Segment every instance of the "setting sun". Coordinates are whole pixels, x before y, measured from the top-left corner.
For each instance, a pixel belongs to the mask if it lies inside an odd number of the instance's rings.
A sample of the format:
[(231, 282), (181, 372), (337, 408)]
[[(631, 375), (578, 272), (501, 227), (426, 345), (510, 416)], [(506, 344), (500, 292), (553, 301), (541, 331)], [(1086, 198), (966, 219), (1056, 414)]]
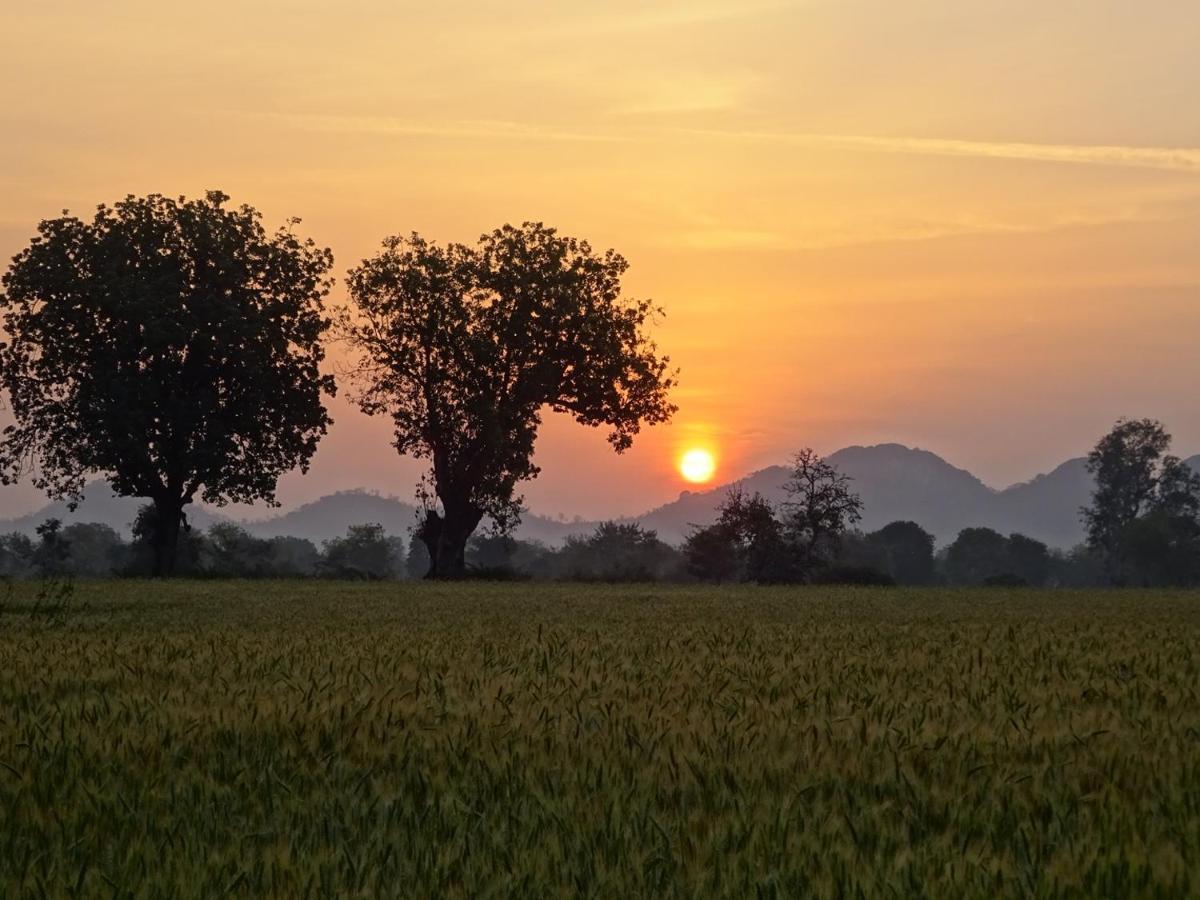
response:
[(713, 454), (706, 450), (697, 448), (687, 451), (680, 460), (679, 468), (682, 475), (687, 481), (694, 483), (703, 483), (709, 481), (715, 472), (716, 464)]

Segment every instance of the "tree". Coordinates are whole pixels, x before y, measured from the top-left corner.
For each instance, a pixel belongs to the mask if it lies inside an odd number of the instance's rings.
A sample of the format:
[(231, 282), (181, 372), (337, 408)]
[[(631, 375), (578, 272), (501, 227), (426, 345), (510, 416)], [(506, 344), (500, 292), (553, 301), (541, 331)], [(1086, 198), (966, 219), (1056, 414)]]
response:
[(100, 206), (90, 222), (68, 215), (40, 223), (38, 236), (16, 257), (4, 278), (0, 304), (9, 341), (0, 347), (0, 385), (8, 392), (15, 421), (0, 440), (0, 478), (7, 482), (32, 469), (34, 483), (53, 497), (78, 499), (88, 476), (102, 473), (118, 495), (147, 498), (155, 505), (153, 573), (171, 574), (185, 507), (199, 496), (207, 503), (273, 501), (279, 474), (307, 464), (329, 423), (321, 394), (334, 394), (334, 380), (318, 371), (324, 355), (320, 339), (330, 323), (322, 312), (332, 254), (284, 228), (268, 236), (252, 207), (225, 208), (226, 195), (212, 191), (198, 201), (152, 195)]
[(1008, 539), (993, 529), (984, 527), (964, 528), (952, 544), (946, 549), (945, 564), (947, 578), (952, 584), (981, 585), (991, 580), (1013, 575), (1010, 564)]
[[(1096, 483), (1091, 506), (1082, 510), (1089, 544), (1103, 556), (1110, 581), (1118, 585), (1127, 583), (1130, 577), (1130, 534), (1139, 519), (1155, 513), (1163, 521), (1174, 520), (1184, 530), (1200, 516), (1200, 477), (1178, 458), (1169, 454), (1171, 438), (1161, 423), (1150, 419), (1134, 420), (1121, 419), (1089, 455), (1087, 466)], [(1155, 529), (1141, 529), (1139, 556), (1146, 557), (1145, 540)]]
[(783, 529), (770, 503), (760, 494), (748, 495), (736, 486), (730, 490), (718, 508), (718, 521), (710, 526), (693, 530), (684, 545), (684, 555), (689, 572), (705, 581), (751, 581), (761, 583), (780, 583), (794, 580), (793, 557), (784, 539)]
[(559, 554), (559, 563), (566, 578), (591, 581), (620, 582), (651, 581), (674, 575), (679, 563), (678, 552), (660, 540), (654, 530), (646, 529), (635, 523), (603, 522), (588, 537), (570, 536)]
[(391, 415), (397, 451), (429, 460), (430, 472), (422, 494), (426, 516), (418, 532), (430, 551), (429, 577), (461, 577), (465, 572), (465, 543), (485, 515), (503, 531), (517, 520), (520, 499), (514, 496), (516, 485), (539, 474), (531, 456), (544, 410), (568, 414), (584, 425), (610, 428), (608, 439), (618, 453), (628, 448), (642, 425), (666, 422), (676, 409), (667, 399), (676, 378), (645, 333), (645, 326), (660, 311), (647, 301), (632, 301), (621, 296), (620, 279), (628, 264), (616, 252), (595, 253), (588, 244), (539, 224), (527, 223), (519, 228), (506, 226), (482, 237), (476, 246), (434, 244), (417, 235), (387, 238), (380, 253), (349, 272), (348, 288), (353, 307), (342, 312), (340, 329), (361, 359), (351, 376), (358, 389), (356, 400), (366, 413)]
[(326, 575), (337, 578), (376, 580), (397, 577), (403, 565), (403, 543), (386, 535), (382, 526), (378, 524), (350, 526), (346, 536), (324, 542), (324, 557), (321, 568)]
[(906, 585), (929, 585), (935, 580), (934, 547), (934, 538), (916, 523), (909, 521), (895, 521), (866, 536), (866, 541), (878, 551), (881, 558), (882, 568), (896, 583)]
[(793, 459), (790, 477), (784, 488), (786, 498), (782, 504), (784, 533), (797, 552), (797, 563), (803, 576), (807, 577), (822, 565), (830, 565), (836, 560), (841, 537), (849, 527), (861, 519), (863, 503), (850, 487), (851, 479), (839, 472), (811, 449), (805, 448), (798, 452)]
[(1037, 586), (1044, 585), (1050, 577), (1053, 561), (1049, 549), (1045, 543), (1019, 533), (1014, 533), (1008, 536), (1007, 554), (1008, 558), (1008, 571), (1026, 584)]

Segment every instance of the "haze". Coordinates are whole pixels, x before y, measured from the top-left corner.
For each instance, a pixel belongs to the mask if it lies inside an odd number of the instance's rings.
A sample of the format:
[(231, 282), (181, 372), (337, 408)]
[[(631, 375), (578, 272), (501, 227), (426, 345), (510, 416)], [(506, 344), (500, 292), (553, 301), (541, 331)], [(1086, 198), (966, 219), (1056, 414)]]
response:
[[(926, 447), (1000, 485), (1026, 478), (1086, 449), (1121, 415), (1154, 416), (1169, 424), (1185, 454), (1200, 450), (1195, 388), (1200, 379), (1200, 120), (1194, 99), (1200, 79), (1200, 5), (1190, 2), (883, 0), (565, 4), (285, 2), (187, 4), (50, 2), (7, 7), (0, 22), (0, 246), (5, 262), (30, 239), (39, 220), (136, 193), (197, 194), (216, 187), (261, 209), (270, 226), (299, 215), (302, 232), (333, 248), (340, 274), (397, 231), (467, 242), (500, 223), (539, 219), (631, 259), (627, 289), (667, 307), (655, 335), (683, 371), (675, 424), (647, 431), (624, 457), (612, 456), (600, 433), (551, 419), (538, 446), (542, 476), (524, 491), (534, 510), (596, 516), (644, 511), (681, 491), (678, 453), (696, 443), (717, 451), (719, 481), (781, 460), (802, 444), (827, 452), (847, 444), (895, 441)], [(288, 506), (339, 489), (365, 485), (408, 498), (421, 467), (391, 450), (387, 421), (364, 418), (339, 397), (333, 427), (307, 477), (287, 476), (279, 497)], [(0, 492), (6, 514), (33, 508), (41, 499), (28, 485)]]

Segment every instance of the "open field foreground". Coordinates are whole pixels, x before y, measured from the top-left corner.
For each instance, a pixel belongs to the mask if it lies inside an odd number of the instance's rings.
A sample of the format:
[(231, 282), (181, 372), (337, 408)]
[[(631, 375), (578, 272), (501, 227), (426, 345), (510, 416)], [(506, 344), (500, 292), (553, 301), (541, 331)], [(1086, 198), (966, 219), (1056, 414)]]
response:
[(65, 609), (35, 609), (37, 584), (17, 586), (0, 614), (0, 892), (5, 896), (704, 896), (1180, 897), (1200, 892), (1200, 597), (1195, 594), (553, 586), (210, 582), (81, 584)]

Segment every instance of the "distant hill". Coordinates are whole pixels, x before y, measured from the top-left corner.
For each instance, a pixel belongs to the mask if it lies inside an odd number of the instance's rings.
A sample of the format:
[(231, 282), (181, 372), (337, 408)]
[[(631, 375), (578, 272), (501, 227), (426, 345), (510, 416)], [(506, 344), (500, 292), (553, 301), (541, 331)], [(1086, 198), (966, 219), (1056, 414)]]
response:
[[(90, 522), (107, 524), (123, 535), (128, 536), (139, 508), (149, 502), (144, 499), (121, 497), (115, 497), (105, 481), (94, 481), (87, 485), (77, 509), (72, 513), (65, 501), (52, 502), (33, 512), (19, 517), (0, 521), (0, 533), (16, 531), (32, 535), (40, 524), (50, 518), (56, 518), (67, 524), (78, 522)], [(224, 518), (205, 507), (193, 504), (187, 508), (188, 521), (193, 527), (205, 529)]]
[[(1084, 540), (1079, 510), (1090, 502), (1093, 483), (1082, 458), (1069, 460), (1050, 472), (999, 491), (989, 487), (969, 472), (953, 466), (934, 453), (893, 444), (849, 447), (832, 454), (826, 459), (853, 480), (853, 487), (864, 500), (863, 530), (875, 530), (892, 521), (906, 519), (918, 522), (943, 544), (952, 541), (962, 528), (986, 525), (1007, 534), (1018, 531), (1055, 547), (1068, 548)], [(738, 486), (777, 502), (782, 500), (788, 469), (774, 465), (735, 482), (701, 492), (686, 491), (676, 500), (631, 520), (655, 529), (663, 539), (677, 544), (696, 525), (707, 525), (716, 519), (716, 508), (731, 487)], [(1193, 469), (1200, 473), (1200, 455), (1187, 460)]]
[[(1068, 548), (1084, 539), (1078, 511), (1090, 501), (1092, 482), (1082, 458), (1067, 461), (1050, 472), (999, 491), (989, 487), (970, 473), (955, 467), (933, 453), (896, 444), (848, 447), (830, 455), (828, 460), (851, 479), (866, 506), (862, 528), (871, 531), (899, 518), (916, 521), (936, 536), (939, 543), (949, 542), (966, 526), (988, 526), (1005, 533), (1018, 531), (1057, 547)], [(241, 523), (253, 534), (263, 537), (291, 535), (319, 542), (344, 534), (351, 524), (379, 523), (391, 534), (406, 535), (416, 520), (416, 505), (364, 490), (334, 493), (274, 517)], [(679, 544), (694, 526), (714, 522), (718, 505), (735, 484), (777, 502), (782, 499), (788, 469), (772, 465), (738, 481), (703, 491), (684, 491), (676, 500), (641, 515), (623, 519), (656, 530), (662, 539)], [(0, 523), (0, 532), (19, 531), (31, 534), (46, 518), (107, 523), (126, 536), (142, 500), (114, 497), (103, 481), (90, 484), (76, 513), (68, 512), (65, 503), (52, 503), (33, 513)], [(557, 544), (571, 534), (589, 533), (598, 522), (582, 520), (565, 522), (528, 513), (516, 533), (522, 538)], [(225, 518), (211, 509), (196, 504), (188, 510), (192, 527), (205, 528)], [(1200, 473), (1199, 454), (1187, 462)]]

